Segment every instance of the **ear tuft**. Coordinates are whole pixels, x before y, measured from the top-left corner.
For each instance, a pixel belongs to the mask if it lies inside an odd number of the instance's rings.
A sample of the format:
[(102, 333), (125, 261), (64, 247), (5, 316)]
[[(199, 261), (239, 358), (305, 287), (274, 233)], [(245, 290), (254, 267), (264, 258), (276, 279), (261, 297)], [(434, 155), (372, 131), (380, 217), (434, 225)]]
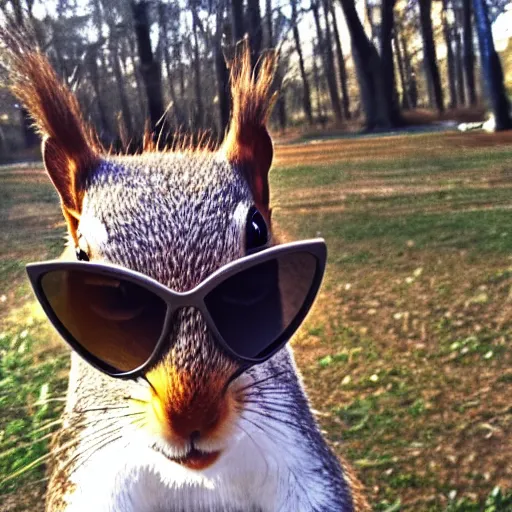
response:
[(232, 112), (230, 125), (223, 144), (223, 149), (229, 161), (234, 164), (239, 166), (245, 174), (251, 188), (258, 209), (270, 220), (269, 205), (268, 174), (272, 162), (273, 154), (273, 145), (266, 126), (276, 95), (271, 92), (277, 58), (275, 52), (269, 52), (260, 59), (257, 68), (253, 71), (251, 64), (251, 56), (248, 44), (244, 42), (239, 49), (238, 54), (231, 65), (231, 80)]
[[(25, 107), (34, 121), (35, 125), (43, 139), (43, 156), (46, 168), (51, 179), (60, 195), (64, 213), (67, 219), (71, 218), (76, 219), (80, 212), (83, 195), (83, 188), (87, 174), (99, 163), (99, 155), (102, 149), (94, 132), (83, 119), (77, 99), (57, 75), (49, 61), (41, 52), (30, 45), (30, 34), (8, 32), (8, 28), (0, 28), (0, 41), (5, 46), (9, 76), (12, 91)], [(74, 236), (73, 227), (70, 223), (70, 232)]]

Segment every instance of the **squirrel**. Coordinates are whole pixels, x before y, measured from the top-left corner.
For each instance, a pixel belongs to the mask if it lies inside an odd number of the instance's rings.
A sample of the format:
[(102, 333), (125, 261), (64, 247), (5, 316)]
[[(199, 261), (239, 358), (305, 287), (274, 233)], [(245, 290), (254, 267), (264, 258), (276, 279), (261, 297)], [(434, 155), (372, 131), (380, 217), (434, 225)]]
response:
[[(312, 412), (289, 343), (264, 363), (253, 366), (228, 382), (238, 364), (213, 344), (201, 315), (183, 309), (172, 333), (173, 343), (141, 380), (120, 380), (101, 373), (73, 352), (63, 424), (52, 445), (52, 460), (46, 500), (47, 512), (279, 512), (344, 512), (369, 509), (360, 484), (348, 465), (335, 455), (323, 437)], [(161, 150), (149, 144), (140, 155), (114, 155), (104, 150), (82, 114), (77, 100), (41, 52), (5, 34), (0, 36), (9, 47), (12, 90), (30, 114), (42, 138), (42, 151), (45, 168), (59, 195), (71, 246), (78, 250), (79, 259), (116, 264), (140, 272), (177, 291), (188, 290), (221, 266), (246, 254), (247, 214), (256, 207), (265, 223), (269, 244), (273, 244), (268, 176), (273, 156), (273, 144), (266, 125), (274, 97), (271, 90), (277, 55), (269, 53), (262, 57), (257, 74), (253, 72), (247, 44), (231, 64), (232, 115), (224, 140), (217, 148), (186, 146)], [(198, 432), (194, 447), (217, 454), (211, 457), (179, 452), (185, 440)]]

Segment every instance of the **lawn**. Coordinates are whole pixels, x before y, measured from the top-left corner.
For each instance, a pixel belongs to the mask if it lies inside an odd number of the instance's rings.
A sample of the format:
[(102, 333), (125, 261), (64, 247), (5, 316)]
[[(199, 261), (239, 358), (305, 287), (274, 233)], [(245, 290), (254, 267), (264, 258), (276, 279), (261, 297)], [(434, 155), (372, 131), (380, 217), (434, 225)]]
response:
[(292, 344), (320, 422), (335, 449), (351, 461), (365, 485), (375, 510), (484, 510), (487, 499), (487, 510), (512, 510), (512, 405), (512, 368), (511, 364), (512, 308), (512, 134), (493, 136), (482, 134), (439, 134), (343, 140), (280, 148), (273, 174), (274, 218), (284, 238), (325, 237), (330, 251), (328, 274), (317, 306)]
[[(431, 511), (512, 511), (512, 351), (512, 135), (464, 134), (460, 133), (339, 139), (278, 146), (272, 178), (273, 217), (280, 240), (324, 236), (329, 246), (328, 272), (318, 303), (292, 344), (321, 427), (332, 446), (354, 466), (376, 510)], [(34, 303), (24, 276), (24, 263), (57, 256), (62, 251), (64, 228), (54, 191), (42, 171), (30, 169), (0, 170), (0, 476), (10, 474), (41, 458), (47, 450), (51, 430), (57, 427), (65, 388), (67, 355)], [(44, 465), (0, 484), (0, 510), (27, 510), (27, 503), (36, 504), (44, 489)]]

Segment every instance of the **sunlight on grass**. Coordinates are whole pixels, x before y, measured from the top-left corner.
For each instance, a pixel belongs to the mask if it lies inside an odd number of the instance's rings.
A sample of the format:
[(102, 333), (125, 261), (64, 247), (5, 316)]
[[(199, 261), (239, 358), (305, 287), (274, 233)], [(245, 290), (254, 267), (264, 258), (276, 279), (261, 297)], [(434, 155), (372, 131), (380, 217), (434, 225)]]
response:
[[(512, 158), (511, 139), (483, 134), (438, 134), (401, 137), (379, 137), (277, 147), (277, 166), (272, 172), (273, 218), (286, 239), (324, 236), (329, 247), (328, 272), (316, 306), (292, 344), (320, 424), (333, 448), (349, 460), (364, 483), (375, 511), (503, 512), (512, 510), (512, 447), (509, 442), (512, 437), (512, 349)], [(19, 173), (13, 170), (0, 175), (3, 191), (0, 202), (0, 474), (5, 477), (46, 455), (52, 427), (56, 429), (66, 384), (67, 354), (34, 302), (23, 268), (27, 262), (57, 257), (63, 247), (64, 227), (57, 199), (46, 177), (38, 170)], [(22, 503), (20, 510), (40, 510), (45, 486), (43, 465), (0, 486), (0, 497)], [(22, 501), (29, 486), (36, 492), (29, 502)]]
[[(511, 376), (507, 377), (512, 360), (512, 274), (507, 271), (512, 262), (512, 150), (509, 146), (487, 147), (465, 147), (459, 152), (444, 146), (440, 136), (393, 139), (400, 148), (396, 158), (386, 156), (386, 138), (373, 141), (383, 154), (377, 155), (367, 142), (343, 141), (336, 153), (333, 142), (314, 145), (311, 164), (304, 148), (290, 148), (281, 160), (291, 164), (273, 171), (274, 220), (290, 238), (326, 237), (329, 249), (328, 272), (318, 304), (294, 342), (296, 356), (315, 408), (321, 411), (319, 419), (335, 449), (352, 461), (371, 495), (375, 510), (508, 511), (512, 500), (509, 443), (512, 433), (512, 411), (505, 397), (512, 395)], [(296, 166), (286, 159), (301, 153), (300, 164)], [(465, 143), (453, 137), (454, 148)]]

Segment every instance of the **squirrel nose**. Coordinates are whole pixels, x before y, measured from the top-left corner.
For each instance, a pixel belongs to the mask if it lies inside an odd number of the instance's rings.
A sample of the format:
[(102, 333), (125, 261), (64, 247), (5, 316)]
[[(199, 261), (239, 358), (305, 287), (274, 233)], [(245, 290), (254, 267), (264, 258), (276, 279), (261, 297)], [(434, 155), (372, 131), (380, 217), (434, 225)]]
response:
[(195, 407), (193, 403), (185, 409), (174, 407), (170, 407), (167, 412), (169, 425), (173, 434), (185, 440), (189, 440), (193, 444), (198, 442), (200, 438), (205, 437), (216, 429), (220, 421), (221, 415), (222, 404), (212, 404), (206, 408), (199, 406)]
[(198, 441), (199, 441), (201, 434), (199, 430), (194, 430), (190, 435), (190, 441), (193, 448)]
[(219, 435), (223, 436), (236, 407), (235, 399), (225, 388), (226, 377), (222, 377), (218, 374), (207, 375), (199, 382), (185, 371), (179, 371), (162, 364), (147, 374), (147, 378), (150, 382), (152, 389), (151, 402), (154, 420), (159, 431), (172, 442), (189, 442), (196, 443), (201, 439)]

